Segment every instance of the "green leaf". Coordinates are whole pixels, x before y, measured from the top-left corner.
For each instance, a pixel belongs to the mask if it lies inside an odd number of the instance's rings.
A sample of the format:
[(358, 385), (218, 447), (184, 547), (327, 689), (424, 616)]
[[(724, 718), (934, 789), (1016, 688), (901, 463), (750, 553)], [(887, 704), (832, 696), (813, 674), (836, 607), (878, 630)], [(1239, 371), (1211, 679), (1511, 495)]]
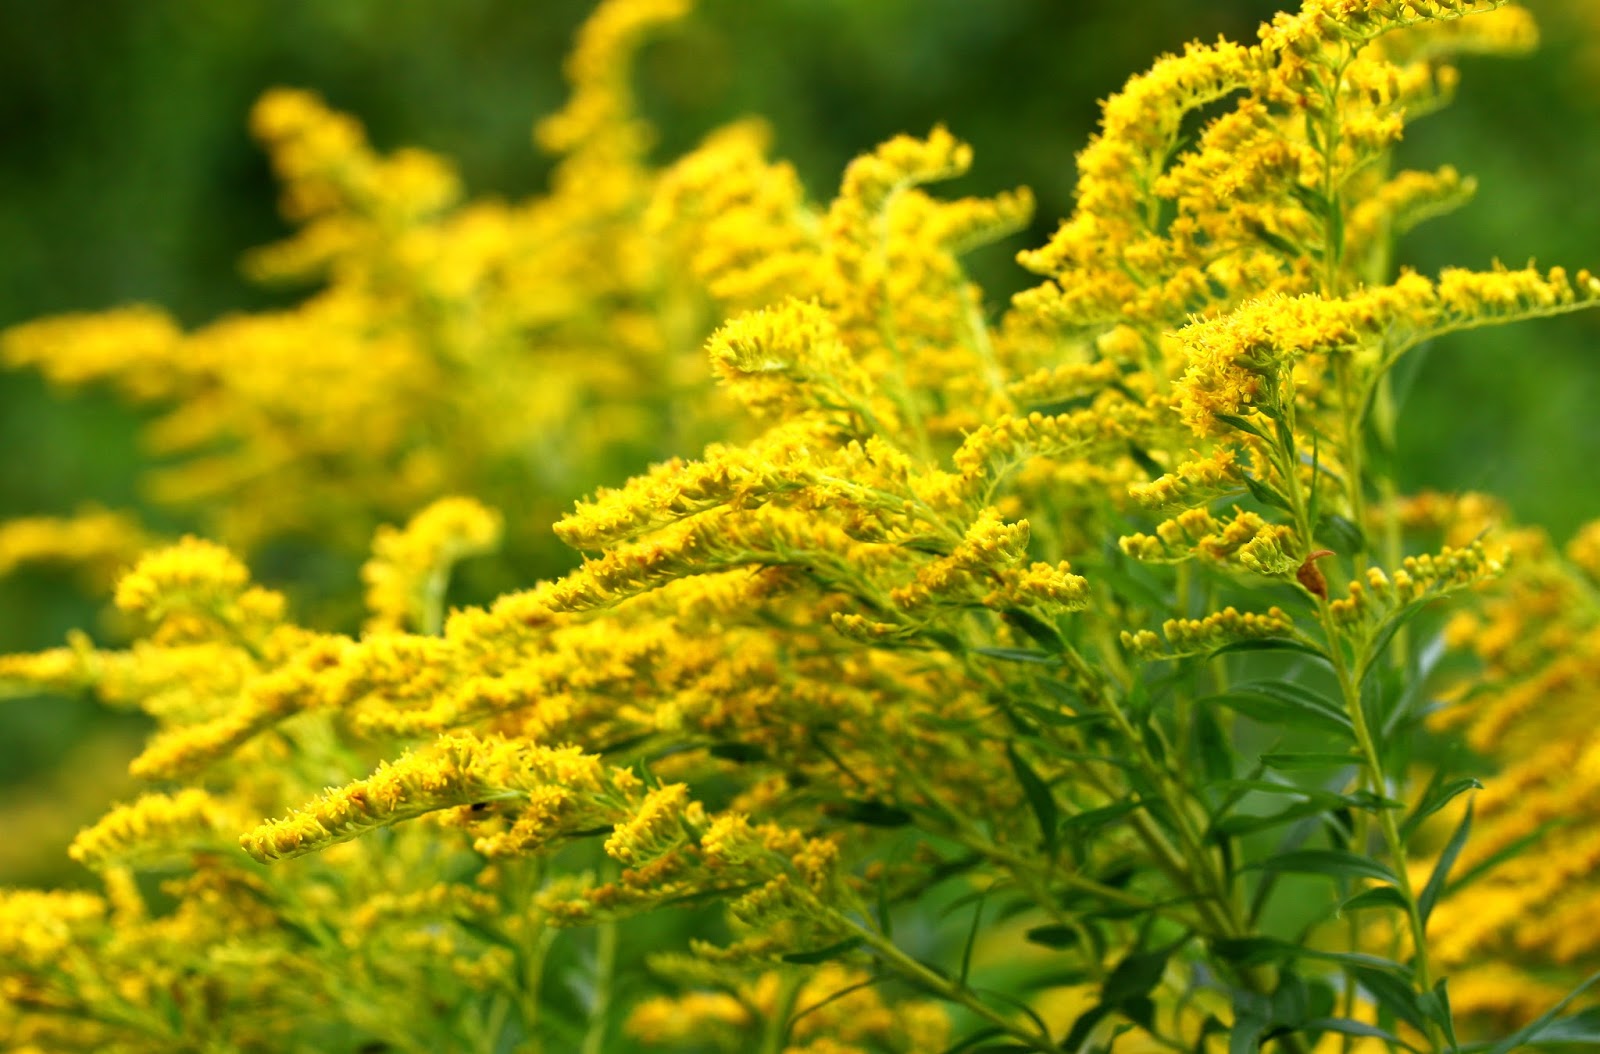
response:
[[(1018, 1010), (1034, 1024), (1040, 1035), (1048, 1039), (1051, 1035), (1051, 1028), (1036, 1011), (1025, 1001), (1021, 1000), (1006, 992), (985, 988), (973, 988), (972, 991), (1002, 1002)], [(1023, 1050), (1036, 1049), (1023, 1046)]]
[(1083, 837), (1142, 807), (1144, 803), (1139, 799), (1131, 799), (1086, 810), (1067, 817), (1060, 825), (1061, 833), (1079, 837)]
[(1366, 1038), (1373, 1038), (1411, 1050), (1417, 1049), (1392, 1033), (1373, 1025), (1358, 1021), (1341, 1018), (1322, 1018), (1308, 1021), (1302, 1026), (1302, 1031), (1311, 1032), (1331, 1032)]
[(1522, 854), (1524, 850), (1540, 841), (1544, 836), (1554, 830), (1567, 825), (1571, 821), (1558, 817), (1542, 824), (1534, 830), (1503, 847), (1475, 865), (1448, 886), (1448, 892), (1454, 892), (1467, 886), (1490, 873), (1501, 864)]
[(861, 937), (852, 937), (835, 944), (811, 951), (789, 953), (782, 956), (783, 961), (796, 964), (813, 965), (840, 958), (861, 943)]
[(1166, 473), (1166, 468), (1157, 461), (1146, 451), (1136, 443), (1130, 442), (1127, 448), (1128, 455), (1144, 470), (1151, 479), (1159, 478)]
[(1067, 1051), (1078, 1051), (1098, 1024), (1113, 1012), (1114, 1008), (1101, 1003), (1092, 1007), (1077, 1018), (1068, 1034), (1060, 1045), (1060, 1049)]
[(1234, 1025), (1229, 1036), (1229, 1054), (1255, 1054), (1260, 1048), (1260, 1039), (1268, 1024), (1266, 1018), (1248, 1014), (1241, 1015), (1236, 1013)]
[(1153, 1000), (1147, 996), (1143, 996), (1127, 1001), (1121, 1009), (1123, 1014), (1140, 1027), (1148, 1031), (1154, 1031), (1155, 1005)]
[[(1110, 716), (1102, 713), (1090, 713), (1080, 714), (1065, 712), (1025, 701), (1013, 701), (1011, 705), (1034, 720), (1059, 728), (1065, 728), (1104, 724), (1110, 720)], [(964, 727), (969, 730), (973, 728), (974, 723), (969, 720)]]
[(1369, 878), (1388, 883), (1397, 883), (1397, 877), (1388, 867), (1369, 857), (1344, 850), (1314, 848), (1295, 850), (1273, 856), (1264, 861), (1247, 865), (1247, 869), (1255, 868), (1296, 873), (1321, 875), (1336, 879)]
[(1418, 910), (1422, 920), (1426, 922), (1445, 886), (1449, 872), (1464, 846), (1470, 831), (1473, 815), (1473, 804), (1469, 802), (1463, 817), (1437, 862), (1429, 879), (1418, 899)]
[(1508, 1054), (1520, 1046), (1542, 1041), (1545, 1030), (1551, 1029), (1559, 1035), (1564, 1028), (1583, 1029), (1589, 1022), (1585, 1019), (1585, 1014), (1593, 1014), (1592, 1010), (1564, 1019), (1560, 1018), (1561, 1012), (1577, 998), (1600, 980), (1600, 971), (1589, 976), (1553, 1007), (1540, 1017), (1489, 1048), (1487, 1054)]
[(1325, 665), (1330, 665), (1327, 655), (1320, 648), (1296, 638), (1284, 637), (1271, 637), (1236, 641), (1221, 646), (1206, 655), (1207, 661), (1229, 654), (1262, 651), (1292, 651), (1315, 658)]
[(1381, 885), (1362, 891), (1345, 900), (1339, 907), (1340, 912), (1380, 908), (1394, 908), (1408, 912), (1410, 906), (1404, 895), (1395, 886)]
[(1314, 533), (1319, 538), (1329, 542), (1339, 553), (1350, 554), (1366, 551), (1367, 546), (1366, 538), (1360, 527), (1352, 521), (1338, 514), (1329, 513), (1322, 516), (1316, 524)]
[(1221, 694), (1202, 698), (1201, 703), (1217, 703), (1262, 723), (1288, 728), (1316, 727), (1326, 731), (1336, 732), (1353, 742), (1353, 725), (1349, 717), (1337, 706), (1318, 693), (1290, 681), (1278, 680), (1262, 680), (1238, 685)]
[(1254, 237), (1286, 257), (1290, 259), (1297, 259), (1305, 255), (1304, 249), (1257, 222), (1247, 222), (1246, 226)]
[(1593, 1007), (1568, 1016), (1552, 1020), (1527, 1041), (1541, 1044), (1564, 1043), (1574, 1043), (1593, 1046), (1600, 1045), (1600, 1008)]
[(1294, 822), (1301, 819), (1326, 813), (1329, 809), (1322, 801), (1312, 800), (1297, 803), (1275, 813), (1263, 815), (1247, 814), (1235, 814), (1224, 817), (1212, 825), (1212, 831), (1230, 837), (1240, 837)]
[(1192, 736), (1205, 782), (1210, 783), (1233, 778), (1235, 771), (1234, 766), (1235, 752), (1230, 736), (1223, 730), (1216, 711), (1210, 708), (1200, 708), (1192, 711)]
[(1101, 1001), (1103, 1005), (1117, 1007), (1132, 999), (1146, 996), (1162, 981), (1169, 958), (1179, 945), (1175, 944), (1157, 950), (1131, 953), (1114, 967), (1102, 986)]
[(981, 924), (985, 900), (980, 898), (974, 909), (972, 921), (962, 954), (960, 969), (957, 982), (960, 987), (965, 988), (969, 977), (972, 955)]
[(989, 1026), (970, 1034), (959, 1041), (954, 1045), (946, 1048), (943, 1054), (961, 1054), (974, 1048), (977, 1044), (1006, 1034), (1004, 1029), (997, 1026)]
[(1360, 764), (1363, 759), (1347, 753), (1333, 752), (1272, 752), (1261, 754), (1260, 761), (1267, 767), (1280, 770), (1332, 768)]
[(1022, 756), (1016, 751), (1015, 741), (1008, 740), (1006, 746), (1007, 756), (1038, 823), (1047, 854), (1054, 857), (1058, 836), (1058, 809), (1053, 795), (1048, 786)]
[(1425, 596), (1409, 602), (1391, 614), (1374, 636), (1368, 647), (1366, 659), (1361, 671), (1361, 679), (1363, 683), (1377, 664), (1384, 658), (1389, 644), (1398, 631), (1417, 617), (1434, 598)]
[(1255, 499), (1265, 505), (1285, 511), (1292, 511), (1288, 502), (1275, 488), (1247, 474), (1244, 478), (1247, 488)]
[(1211, 942), (1212, 949), (1221, 959), (1242, 966), (1249, 966), (1305, 959), (1336, 963), (1348, 969), (1370, 969), (1402, 977), (1406, 970), (1398, 963), (1369, 954), (1350, 952), (1329, 952), (1269, 937), (1248, 938), (1218, 938)]
[(1447, 987), (1447, 979), (1441, 978), (1435, 985), (1431, 992), (1422, 994), (1419, 998), (1419, 1004), (1427, 1017), (1441, 1028), (1451, 1051), (1455, 1051), (1459, 1049)]
[(1078, 929), (1065, 925), (1051, 924), (1032, 928), (1026, 931), (1024, 938), (1030, 942), (1054, 949), (1060, 949), (1072, 946), (1081, 941), (1081, 935)]
[(1242, 793), (1253, 792), (1280, 796), (1297, 797), (1319, 802), (1329, 809), (1346, 807), (1372, 812), (1387, 809), (1401, 808), (1403, 804), (1393, 799), (1381, 798), (1365, 790), (1347, 794), (1316, 787), (1306, 787), (1295, 784), (1266, 779), (1235, 779), (1217, 781), (1211, 785), (1215, 788)]
[(708, 748), (708, 752), (712, 757), (742, 763), (761, 761), (766, 759), (766, 751), (758, 745), (735, 742), (722, 742), (713, 744)]
[(1475, 778), (1465, 777), (1431, 789), (1418, 804), (1412, 814), (1405, 819), (1400, 828), (1402, 839), (1408, 840), (1422, 821), (1436, 813), (1461, 793), (1471, 789), (1482, 789), (1482, 784)]
[(1240, 416), (1228, 414), (1213, 414), (1215, 419), (1235, 429), (1257, 437), (1270, 442), (1270, 438), (1258, 427), (1246, 418)]
[(1425, 1031), (1425, 1013), (1418, 994), (1408, 979), (1386, 970), (1355, 966), (1349, 971), (1353, 979), (1380, 1005), (1419, 1031)]
[(1045, 665), (1059, 665), (1061, 661), (1058, 656), (1041, 651), (1026, 649), (998, 647), (978, 647), (970, 649), (971, 653), (991, 658), (1009, 661)]
[[(1318, 219), (1326, 219), (1330, 213), (1330, 205), (1327, 198), (1313, 188), (1294, 182), (1287, 187), (1288, 192), (1309, 212)], [(1312, 134), (1320, 136), (1321, 128), (1308, 118), (1307, 125)]]
[(874, 800), (850, 800), (843, 803), (843, 807), (838, 814), (841, 819), (869, 826), (890, 828), (904, 826), (913, 822), (912, 814), (901, 808)]

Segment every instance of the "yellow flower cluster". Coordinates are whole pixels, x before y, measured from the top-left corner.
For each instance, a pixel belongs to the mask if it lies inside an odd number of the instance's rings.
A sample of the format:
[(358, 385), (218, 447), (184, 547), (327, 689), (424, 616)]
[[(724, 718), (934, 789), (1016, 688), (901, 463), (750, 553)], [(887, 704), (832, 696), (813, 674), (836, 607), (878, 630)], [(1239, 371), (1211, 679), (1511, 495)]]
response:
[(0, 578), (19, 568), (34, 565), (56, 565), (74, 569), (102, 588), (109, 583), (147, 547), (148, 540), (135, 522), (127, 515), (96, 509), (86, 509), (71, 517), (20, 517), (0, 523)]
[(187, 853), (220, 850), (227, 842), (226, 834), (237, 828), (239, 822), (224, 805), (199, 788), (187, 788), (175, 794), (147, 794), (130, 804), (116, 807), (93, 826), (79, 833), (68, 850), (74, 860), (98, 870), (111, 866), (138, 866), (151, 868), (174, 858), (183, 863)]
[(642, 1002), (628, 1015), (627, 1032), (642, 1043), (736, 1052), (749, 1049), (749, 1044), (780, 1011), (805, 1015), (796, 1021), (785, 1050), (801, 1054), (859, 1054), (880, 1050), (902, 1054), (941, 1049), (949, 1045), (949, 1024), (935, 1005), (924, 1002), (887, 1003), (868, 985), (869, 975), (828, 963), (801, 981), (776, 970), (730, 984), (727, 990), (696, 990), (674, 998), (660, 997)]
[(499, 542), (502, 529), (501, 517), (470, 498), (448, 498), (437, 501), (415, 516), (402, 531), (380, 526), (373, 542), (373, 556), (362, 568), (369, 613), (368, 630), (393, 630), (409, 627), (423, 633), (435, 633), (442, 623), (443, 592), (449, 571), (458, 560), (492, 550)]

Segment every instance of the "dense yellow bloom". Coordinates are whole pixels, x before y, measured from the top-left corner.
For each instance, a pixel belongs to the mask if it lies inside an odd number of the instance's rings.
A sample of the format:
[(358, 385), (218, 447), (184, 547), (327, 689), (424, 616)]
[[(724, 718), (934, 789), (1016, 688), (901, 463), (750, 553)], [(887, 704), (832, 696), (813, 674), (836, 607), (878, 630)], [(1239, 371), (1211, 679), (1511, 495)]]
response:
[(575, 748), (551, 749), (496, 738), (482, 739), (469, 734), (443, 737), (430, 747), (408, 753), (368, 777), (310, 803), (281, 820), (267, 822), (241, 838), (240, 844), (260, 861), (315, 852), (381, 827), (449, 807), (518, 799), (528, 803), (518, 825), (528, 825), (516, 834), (528, 847), (558, 835), (564, 826), (585, 827), (609, 815), (602, 795), (628, 792), (638, 784), (624, 769), (606, 773), (598, 760)]
[(437, 501), (411, 519), (403, 531), (386, 526), (380, 527), (373, 543), (373, 556), (362, 568), (369, 617), (368, 631), (410, 627), (426, 633), (435, 630), (440, 622), (444, 588), (452, 565), (459, 560), (491, 550), (499, 541), (503, 524), (499, 515), (468, 498), (448, 498)]
[(37, 564), (63, 565), (80, 570), (101, 586), (128, 565), (148, 543), (148, 539), (133, 520), (124, 514), (90, 509), (71, 517), (27, 517), (0, 522), (0, 578), (19, 567)]
[(176, 858), (181, 863), (188, 852), (220, 850), (226, 843), (225, 833), (237, 827), (238, 821), (225, 806), (199, 788), (186, 788), (175, 795), (149, 794), (128, 805), (118, 806), (91, 827), (79, 833), (68, 852), (74, 860), (99, 870), (114, 865), (138, 864), (147, 867)]

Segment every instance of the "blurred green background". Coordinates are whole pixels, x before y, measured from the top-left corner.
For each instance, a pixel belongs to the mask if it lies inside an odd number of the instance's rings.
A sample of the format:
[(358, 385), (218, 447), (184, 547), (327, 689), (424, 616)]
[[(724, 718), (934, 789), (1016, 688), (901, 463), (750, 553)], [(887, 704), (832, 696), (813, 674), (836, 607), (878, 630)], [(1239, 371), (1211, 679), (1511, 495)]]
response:
[[(380, 150), (415, 143), (456, 158), (473, 193), (521, 197), (540, 190), (549, 168), (528, 139), (532, 122), (564, 99), (560, 62), (589, 0), (336, 0), (236, 0), (228, 5), (189, 0), (0, 1), (0, 327), (55, 312), (155, 301), (189, 324), (274, 302), (237, 276), (238, 255), (284, 234), (267, 165), (245, 129), (249, 105), (269, 85), (307, 86), (363, 120)], [(976, 147), (975, 170), (951, 192), (987, 192), (1026, 183), (1041, 201), (1034, 229), (982, 254), (974, 264), (996, 301), (1028, 282), (1009, 255), (1042, 240), (1070, 207), (1074, 156), (1093, 127), (1099, 100), (1157, 55), (1195, 38), (1247, 38), (1280, 4), (1257, 0), (703, 0), (696, 15), (647, 49), (637, 79), (645, 107), (661, 129), (660, 157), (673, 157), (727, 118), (758, 112), (775, 126), (775, 155), (794, 160), (814, 197), (830, 197), (846, 161), (890, 135), (943, 123)], [(1414, 127), (1400, 161), (1423, 168), (1449, 162), (1481, 179), (1478, 200), (1458, 215), (1425, 226), (1401, 247), (1400, 260), (1425, 269), (1503, 261), (1600, 266), (1600, 23), (1584, 0), (1530, 2), (1546, 27), (1546, 46), (1532, 59), (1467, 61), (1456, 106)], [(1406, 403), (1401, 475), (1407, 487), (1479, 488), (1505, 496), (1519, 517), (1565, 536), (1600, 509), (1591, 471), (1600, 451), (1600, 312), (1460, 336), (1429, 349)], [(16, 850), (0, 849), (0, 884), (61, 880), (61, 848), (115, 793), (133, 726), (108, 725), (89, 703), (32, 700), (0, 704), (0, 807)], [(54, 397), (34, 375), (0, 373), (0, 516), (71, 512), (87, 499), (112, 507), (136, 505), (136, 417), (105, 397)], [(96, 611), (67, 580), (32, 572), (0, 582), (0, 652), (57, 645), (71, 626), (93, 626)]]

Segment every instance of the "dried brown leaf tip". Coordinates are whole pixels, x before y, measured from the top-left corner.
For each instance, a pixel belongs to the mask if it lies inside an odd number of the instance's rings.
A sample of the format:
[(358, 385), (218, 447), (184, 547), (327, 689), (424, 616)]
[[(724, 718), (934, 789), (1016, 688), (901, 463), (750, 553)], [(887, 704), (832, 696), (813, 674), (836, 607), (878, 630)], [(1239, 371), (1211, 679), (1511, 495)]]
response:
[(1328, 597), (1327, 581), (1314, 562), (1326, 556), (1335, 555), (1332, 550), (1324, 549), (1309, 553), (1296, 572), (1296, 578), (1300, 585), (1315, 596), (1325, 601)]

